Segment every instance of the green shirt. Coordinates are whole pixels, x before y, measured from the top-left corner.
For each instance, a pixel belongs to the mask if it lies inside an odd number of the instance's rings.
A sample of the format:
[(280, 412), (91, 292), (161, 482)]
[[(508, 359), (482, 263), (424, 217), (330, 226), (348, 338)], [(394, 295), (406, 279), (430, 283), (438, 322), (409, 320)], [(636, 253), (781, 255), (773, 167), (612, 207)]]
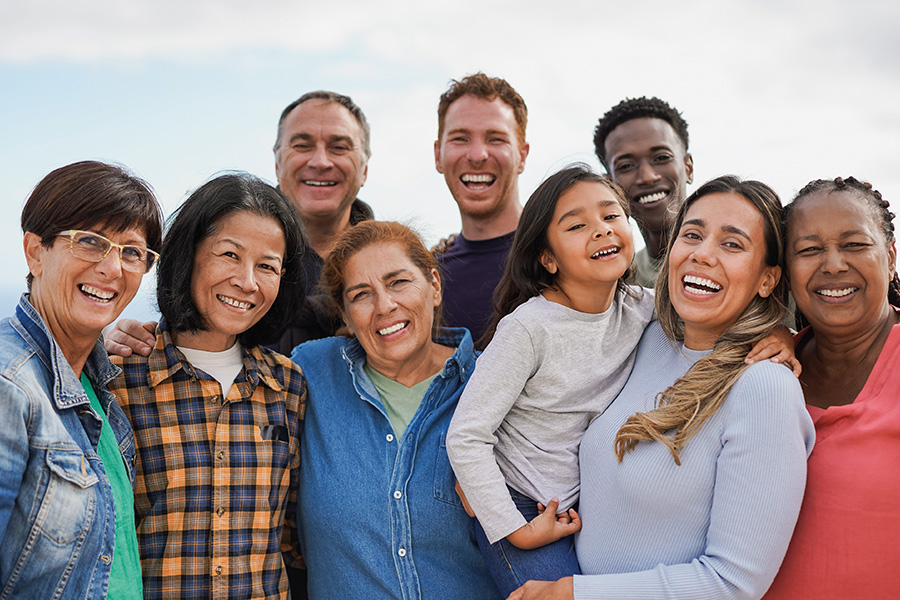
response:
[(86, 375), (82, 372), (81, 383), (90, 401), (91, 406), (103, 421), (97, 451), (108, 477), (114, 499), (116, 516), (114, 548), (108, 596), (110, 600), (129, 599), (140, 600), (143, 594), (140, 561), (136, 533), (133, 488), (127, 472), (126, 466), (114, 434), (92, 385)]
[(438, 375), (438, 372), (412, 387), (407, 387), (387, 377), (365, 363), (364, 369), (378, 392), (398, 440), (402, 438), (405, 429), (415, 413), (432, 381)]

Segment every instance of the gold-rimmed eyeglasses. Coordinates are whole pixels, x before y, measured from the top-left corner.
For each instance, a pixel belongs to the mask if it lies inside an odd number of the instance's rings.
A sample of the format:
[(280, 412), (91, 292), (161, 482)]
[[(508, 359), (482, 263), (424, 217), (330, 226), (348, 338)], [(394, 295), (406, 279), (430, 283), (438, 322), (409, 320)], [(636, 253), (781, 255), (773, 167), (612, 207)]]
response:
[(72, 254), (81, 259), (92, 262), (100, 262), (107, 256), (111, 249), (116, 248), (119, 252), (122, 269), (136, 273), (145, 274), (151, 269), (159, 257), (158, 253), (145, 247), (134, 245), (124, 245), (115, 243), (103, 236), (89, 231), (75, 230), (66, 230), (55, 235), (69, 238), (70, 242), (69, 248)]

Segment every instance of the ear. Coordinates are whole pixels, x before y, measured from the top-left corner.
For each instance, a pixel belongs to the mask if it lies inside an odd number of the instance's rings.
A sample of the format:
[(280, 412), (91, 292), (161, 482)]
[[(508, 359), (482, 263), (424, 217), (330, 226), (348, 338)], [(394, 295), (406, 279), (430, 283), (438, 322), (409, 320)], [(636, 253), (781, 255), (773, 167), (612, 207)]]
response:
[(693, 168), (692, 155), (689, 153), (685, 153), (684, 159), (686, 176), (687, 182), (689, 184), (693, 182)]
[(42, 274), (43, 267), (42, 262), (44, 254), (47, 249), (42, 244), (42, 238), (31, 232), (25, 232), (23, 244), (27, 263), (30, 273), (36, 278)]
[(343, 308), (341, 311), (341, 317), (349, 332), (355, 337), (356, 335), (356, 331), (351, 319), (348, 318), (345, 310)]
[(273, 151), (275, 162), (275, 167), (276, 181), (279, 181), (281, 168), (280, 162), (280, 148), (276, 147), (272, 149)]
[(433, 290), (433, 306), (438, 307), (442, 301), (442, 285), (439, 272), (435, 269), (431, 269), (431, 283)]
[(555, 275), (558, 269), (558, 265), (556, 264), (555, 259), (549, 249), (542, 250), (539, 260), (544, 267), (551, 275)]
[(441, 143), (439, 139), (434, 142), (434, 148), (435, 168), (439, 173), (443, 174), (442, 162), (441, 155)]
[(519, 150), (520, 155), (520, 159), (517, 172), (520, 174), (524, 171), (526, 159), (528, 155), (530, 150), (530, 145), (525, 142)]
[(896, 273), (896, 243), (892, 242), (890, 246), (888, 254), (889, 258), (888, 265), (888, 269), (889, 281), (891, 281)]
[(774, 290), (781, 278), (781, 266), (775, 266), (773, 267), (766, 267), (758, 293), (761, 297), (767, 297)]
[(363, 187), (367, 179), (368, 163), (367, 165), (367, 161), (365, 165), (363, 168), (362, 179), (361, 177), (360, 187)]

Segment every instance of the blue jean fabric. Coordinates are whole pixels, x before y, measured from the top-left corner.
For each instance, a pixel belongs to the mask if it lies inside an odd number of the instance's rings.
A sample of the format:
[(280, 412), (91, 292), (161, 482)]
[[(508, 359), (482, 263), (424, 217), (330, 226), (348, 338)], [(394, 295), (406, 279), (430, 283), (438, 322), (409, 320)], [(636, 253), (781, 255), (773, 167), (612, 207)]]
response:
[[(561, 578), (581, 573), (574, 548), (574, 536), (570, 535), (550, 544), (531, 550), (524, 550), (517, 547), (504, 538), (493, 544), (489, 543), (484, 531), (476, 519), (476, 538), (489, 570), (501, 593), (506, 596), (529, 580), (539, 580), (554, 581)], [(511, 488), (508, 488), (513, 501), (525, 519), (529, 522), (538, 515), (537, 502)]]
[[(111, 570), (115, 530), (115, 505), (109, 481), (96, 449), (102, 425), (79, 381), (39, 314), (23, 294), (14, 317), (0, 321), (0, 405), (3, 411), (0, 420), (0, 598), (106, 598)], [(125, 416), (106, 386), (120, 371), (109, 362), (101, 341), (97, 341), (83, 369), (96, 390), (125, 461), (129, 476), (134, 481), (134, 437)]]
[(455, 480), (446, 450), (446, 432), (459, 396), (475, 365), (475, 354), (470, 334), (464, 329), (442, 330), (437, 342), (457, 349), (429, 387), (401, 439), (396, 436), (378, 394), (364, 370), (365, 352), (357, 340), (333, 337), (298, 345), (291, 357), (303, 370), (309, 391), (301, 447), (300, 492), (298, 502), (298, 526), (304, 559), (308, 567), (309, 597), (321, 600), (392, 598), (406, 600), (494, 600), (500, 598), (475, 541), (474, 522), (467, 515), (454, 489)]

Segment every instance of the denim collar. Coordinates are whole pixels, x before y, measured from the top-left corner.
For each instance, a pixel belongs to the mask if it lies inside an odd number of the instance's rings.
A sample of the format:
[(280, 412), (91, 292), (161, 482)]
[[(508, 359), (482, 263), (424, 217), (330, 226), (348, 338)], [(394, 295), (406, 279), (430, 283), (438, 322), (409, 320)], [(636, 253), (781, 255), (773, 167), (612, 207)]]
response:
[[(30, 293), (23, 293), (16, 308), (16, 318), (11, 321), (12, 325), (53, 375), (53, 392), (51, 398), (57, 408), (64, 409), (83, 404), (89, 404), (89, 400), (82, 387), (80, 380), (74, 372), (41, 316), (30, 302)], [(84, 372), (95, 386), (104, 387), (122, 371), (109, 361), (101, 336), (93, 347), (84, 366)]]

